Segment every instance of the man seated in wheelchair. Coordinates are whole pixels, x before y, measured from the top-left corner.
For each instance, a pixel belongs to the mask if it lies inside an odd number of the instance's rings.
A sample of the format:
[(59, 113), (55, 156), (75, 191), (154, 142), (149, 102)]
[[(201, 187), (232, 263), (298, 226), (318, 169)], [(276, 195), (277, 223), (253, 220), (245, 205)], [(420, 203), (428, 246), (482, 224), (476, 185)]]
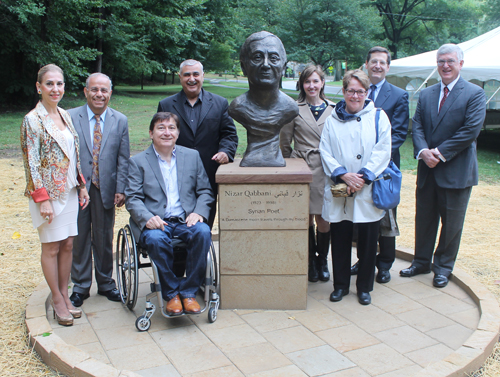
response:
[[(155, 264), (158, 270), (163, 298), (167, 303), (166, 310), (168, 315), (179, 315), (183, 313), (195, 314), (200, 312), (200, 307), (195, 298), (205, 276), (207, 257), (211, 242), (211, 232), (206, 220), (214, 200), (208, 178), (197, 150), (175, 145), (179, 136), (178, 117), (173, 113), (161, 112), (154, 115), (151, 121), (149, 134), (153, 144), (146, 150), (132, 157), (129, 164), (128, 185), (125, 191), (126, 199), (126, 207), (131, 216), (130, 226), (139, 246), (147, 250), (150, 258)], [(177, 277), (173, 271), (173, 252), (172, 237), (177, 237), (187, 244), (186, 277)]]

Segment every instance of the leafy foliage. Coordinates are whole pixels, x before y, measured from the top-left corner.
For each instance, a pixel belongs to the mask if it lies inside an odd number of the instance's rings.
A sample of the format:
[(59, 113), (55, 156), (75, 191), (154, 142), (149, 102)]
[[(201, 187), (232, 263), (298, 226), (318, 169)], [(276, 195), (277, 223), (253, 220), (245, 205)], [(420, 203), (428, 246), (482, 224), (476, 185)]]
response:
[(280, 13), (279, 22), (275, 28), (276, 32), (282, 39), (289, 54), (288, 59), (307, 62), (311, 61), (326, 68), (336, 60), (354, 60), (357, 66), (362, 63), (362, 58), (366, 52), (375, 42), (371, 37), (381, 32), (377, 13), (362, 0), (352, 0), (347, 2), (339, 0), (321, 0), (312, 2), (307, 0), (282, 0), (280, 4)]
[(388, 42), (388, 47), (391, 51), (394, 59), (434, 49), (445, 43), (459, 43), (479, 35), (478, 24), (482, 16), (480, 2), (473, 0), (446, 1), (442, 0), (372, 0), (371, 4), (379, 11), (384, 31), (380, 38), (385, 38)]
[(35, 91), (36, 73), (41, 66), (50, 63), (58, 64), (65, 72), (67, 92), (80, 91), (85, 78), (91, 72), (100, 71), (107, 74), (117, 83), (142, 81), (146, 78), (174, 76), (183, 59), (194, 58), (203, 62), (207, 70), (239, 73), (239, 48), (252, 32), (267, 30), (281, 37), (288, 54), (288, 59), (303, 63), (312, 62), (327, 67), (331, 65), (340, 66), (340, 61), (347, 61), (349, 68), (358, 67), (363, 61), (367, 50), (374, 45), (387, 45), (394, 54), (394, 58), (429, 50), (447, 42), (460, 42), (487, 31), (500, 23), (500, 0), (349, 0), (185, 0), (1, 0), (0, 5), (0, 79), (4, 84), (0, 90), (1, 104), (34, 103), (38, 97)]

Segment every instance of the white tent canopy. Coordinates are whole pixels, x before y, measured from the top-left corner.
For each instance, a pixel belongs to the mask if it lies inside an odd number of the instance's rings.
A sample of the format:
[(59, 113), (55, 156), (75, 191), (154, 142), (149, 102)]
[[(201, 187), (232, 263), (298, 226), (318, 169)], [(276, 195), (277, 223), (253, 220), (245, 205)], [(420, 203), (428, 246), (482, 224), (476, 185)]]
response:
[[(469, 81), (473, 79), (484, 82), (490, 80), (500, 80), (500, 27), (499, 27), (468, 41), (458, 44), (464, 52), (464, 64), (460, 74), (465, 80)], [(436, 56), (437, 50), (424, 53), (391, 61), (390, 69), (387, 76), (390, 81), (390, 77), (407, 77), (409, 80), (417, 78), (424, 80), (429, 76), (436, 67)], [(439, 79), (437, 72), (431, 77)]]

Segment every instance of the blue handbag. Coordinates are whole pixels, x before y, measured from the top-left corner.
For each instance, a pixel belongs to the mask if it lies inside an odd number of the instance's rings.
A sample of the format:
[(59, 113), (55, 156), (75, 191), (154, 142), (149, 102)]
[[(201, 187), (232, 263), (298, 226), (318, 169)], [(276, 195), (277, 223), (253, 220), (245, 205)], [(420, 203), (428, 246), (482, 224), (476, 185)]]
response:
[[(380, 209), (385, 210), (389, 210), (394, 208), (399, 204), (402, 179), (402, 175), (395, 163), (391, 160), (386, 169), (373, 181), (372, 194), (372, 198), (375, 206)], [(376, 142), (378, 142), (378, 133), (380, 113), (381, 108), (377, 108), (375, 119), (376, 131)]]

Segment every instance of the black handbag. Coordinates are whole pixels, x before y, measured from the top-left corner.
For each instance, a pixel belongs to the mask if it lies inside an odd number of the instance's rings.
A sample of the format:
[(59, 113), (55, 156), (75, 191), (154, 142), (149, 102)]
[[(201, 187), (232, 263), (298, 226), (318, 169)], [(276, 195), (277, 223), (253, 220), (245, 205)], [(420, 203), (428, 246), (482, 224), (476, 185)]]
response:
[[(391, 159), (386, 169), (374, 180), (372, 190), (372, 198), (375, 206), (380, 209), (385, 210), (389, 210), (394, 208), (399, 204), (402, 179), (402, 174), (396, 165)], [(376, 133), (376, 142), (378, 142), (378, 133), (380, 113), (381, 108), (377, 108), (375, 119)]]

